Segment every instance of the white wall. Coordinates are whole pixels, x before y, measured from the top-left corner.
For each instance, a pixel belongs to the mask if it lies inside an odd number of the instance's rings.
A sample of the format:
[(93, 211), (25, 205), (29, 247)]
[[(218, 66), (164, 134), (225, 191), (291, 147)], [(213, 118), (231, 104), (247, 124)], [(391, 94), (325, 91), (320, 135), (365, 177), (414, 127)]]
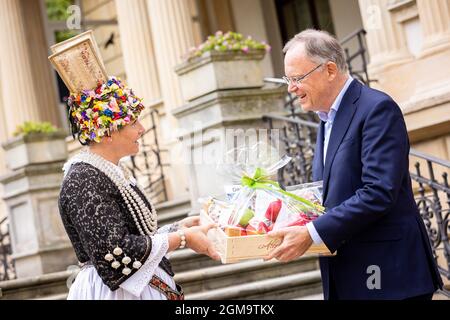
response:
[(358, 0), (329, 0), (330, 7), (334, 25), (335, 32), (338, 38), (341, 39), (355, 30), (363, 27), (363, 25), (359, 8)]
[[(235, 26), (237, 32), (241, 33), (245, 36), (250, 35), (254, 39), (258, 41), (264, 41), (268, 42), (268, 37), (264, 21), (263, 11), (259, 0), (230, 0)], [(273, 69), (270, 55), (266, 55), (263, 61), (263, 69), (264, 77), (269, 77), (273, 76)]]

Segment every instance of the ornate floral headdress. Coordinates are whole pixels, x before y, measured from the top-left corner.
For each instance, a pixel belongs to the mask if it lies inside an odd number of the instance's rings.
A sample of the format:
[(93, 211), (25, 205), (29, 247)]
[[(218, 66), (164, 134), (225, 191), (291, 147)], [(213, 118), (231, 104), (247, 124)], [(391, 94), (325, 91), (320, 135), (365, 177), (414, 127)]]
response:
[(53, 53), (49, 59), (59, 74), (71, 93), (67, 100), (69, 117), (73, 135), (77, 134), (80, 143), (85, 144), (92, 141), (99, 142), (103, 136), (110, 136), (113, 130), (117, 130), (131, 122), (135, 121), (144, 107), (140, 98), (134, 95), (133, 91), (129, 88), (119, 79), (115, 77), (107, 77), (103, 62), (100, 56), (92, 31), (88, 31), (51, 47)]
[(83, 143), (90, 141), (100, 142), (102, 136), (110, 136), (112, 130), (117, 130), (137, 119), (144, 106), (141, 99), (134, 95), (132, 89), (126, 87), (118, 78), (110, 77), (108, 81), (100, 84), (93, 90), (84, 90), (80, 93), (76, 94), (71, 94), (67, 100), (72, 124), (76, 126), (79, 130), (79, 140)]

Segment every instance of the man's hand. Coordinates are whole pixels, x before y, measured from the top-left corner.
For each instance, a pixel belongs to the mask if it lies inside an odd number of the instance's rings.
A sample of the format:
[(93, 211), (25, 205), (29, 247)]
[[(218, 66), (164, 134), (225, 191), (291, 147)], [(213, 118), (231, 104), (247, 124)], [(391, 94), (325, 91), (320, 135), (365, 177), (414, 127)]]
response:
[(291, 226), (293, 227), (288, 227), (275, 231), (269, 233), (268, 236), (274, 237), (283, 238), (281, 245), (274, 249), (264, 260), (270, 260), (274, 258), (280, 261), (284, 262), (288, 262), (293, 260), (303, 255), (311, 245), (312, 245), (313, 241), (311, 237), (307, 228), (303, 226)]

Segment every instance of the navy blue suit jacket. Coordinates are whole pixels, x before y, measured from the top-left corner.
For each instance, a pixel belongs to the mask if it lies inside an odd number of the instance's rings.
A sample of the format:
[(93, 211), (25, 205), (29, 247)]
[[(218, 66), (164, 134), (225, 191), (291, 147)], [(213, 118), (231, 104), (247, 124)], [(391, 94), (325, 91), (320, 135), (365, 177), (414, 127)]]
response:
[[(414, 199), (409, 172), (409, 143), (406, 128), (401, 110), (391, 97), (386, 94), (363, 85), (354, 79), (344, 96), (334, 120), (328, 147), (325, 166), (323, 164), (323, 143), (324, 125), (322, 121), (319, 129), (313, 165), (313, 176), (315, 181), (323, 180), (323, 199), (327, 212), (314, 222), (314, 226), (328, 248), (333, 252), (337, 252), (336, 256), (319, 258), (325, 299), (401, 299), (434, 292), (437, 288), (443, 285), (433, 258), (427, 233)], [(369, 289), (367, 282), (374, 283), (370, 278), (374, 273), (372, 265), (379, 269), (380, 288)]]

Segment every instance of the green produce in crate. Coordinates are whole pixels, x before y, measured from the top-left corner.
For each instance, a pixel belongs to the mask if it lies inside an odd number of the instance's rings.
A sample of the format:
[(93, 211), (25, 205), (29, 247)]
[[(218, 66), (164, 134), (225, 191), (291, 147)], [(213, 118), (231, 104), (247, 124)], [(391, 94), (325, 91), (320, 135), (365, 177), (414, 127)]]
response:
[(239, 223), (242, 227), (246, 227), (249, 223), (250, 220), (255, 216), (255, 212), (251, 209), (247, 208), (241, 218), (239, 222)]

